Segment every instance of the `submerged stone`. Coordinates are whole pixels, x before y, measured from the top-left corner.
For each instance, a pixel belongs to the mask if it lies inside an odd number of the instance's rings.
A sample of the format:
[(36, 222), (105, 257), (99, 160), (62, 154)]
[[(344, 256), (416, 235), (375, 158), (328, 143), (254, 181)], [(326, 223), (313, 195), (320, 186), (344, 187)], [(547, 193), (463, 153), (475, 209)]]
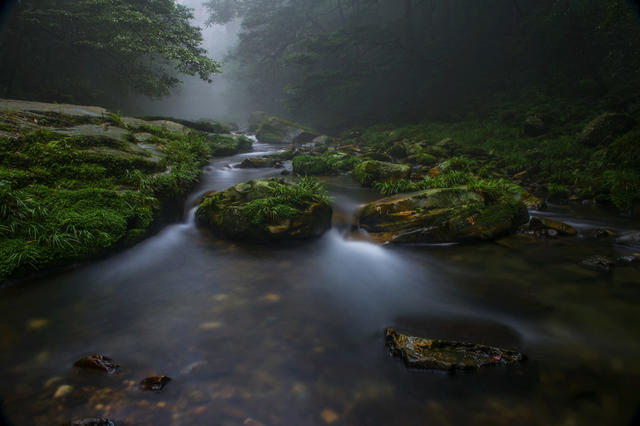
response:
[(116, 373), (120, 366), (114, 362), (114, 360), (108, 357), (98, 354), (85, 357), (79, 360), (74, 363), (74, 367), (84, 369), (96, 370), (100, 370), (110, 374)]
[(76, 420), (66, 424), (72, 426), (115, 426), (115, 424), (111, 419), (105, 418), (100, 417), (98, 418), (88, 418)]
[(606, 272), (610, 272), (615, 264), (612, 260), (604, 256), (596, 255), (585, 258), (580, 264), (590, 269)]
[(157, 392), (163, 390), (166, 385), (173, 379), (167, 376), (154, 376), (143, 379), (140, 383), (140, 389), (147, 391), (155, 391)]
[(506, 366), (516, 365), (525, 360), (525, 356), (520, 352), (489, 346), (477, 344), (424, 338), (411, 336), (399, 333), (389, 327), (385, 332), (385, 342), (395, 356), (401, 357), (408, 367), (427, 369), (454, 370), (459, 369), (463, 370), (476, 369), (481, 367), (497, 365)]

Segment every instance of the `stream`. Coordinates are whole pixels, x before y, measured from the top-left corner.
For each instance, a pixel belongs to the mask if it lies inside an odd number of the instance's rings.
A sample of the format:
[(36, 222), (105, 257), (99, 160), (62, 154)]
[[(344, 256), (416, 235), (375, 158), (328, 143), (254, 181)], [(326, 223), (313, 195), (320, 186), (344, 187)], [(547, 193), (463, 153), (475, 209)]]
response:
[[(256, 178), (279, 175), (282, 169), (242, 169), (231, 167), (247, 157), (277, 151), (279, 147), (256, 143), (254, 152), (212, 161), (204, 170), (201, 182), (186, 203), (184, 222), (171, 225), (136, 246), (105, 259), (0, 290), (0, 401), (5, 422), (12, 425), (57, 425), (74, 419), (104, 416), (124, 425), (626, 425), (638, 410), (640, 370), (640, 268), (627, 267), (605, 274), (582, 267), (579, 261), (593, 254), (614, 257), (633, 252), (608, 240), (588, 238), (589, 230), (606, 227), (621, 232), (639, 228), (637, 222), (596, 212), (590, 208), (553, 207), (544, 213), (578, 228), (579, 236), (526, 244), (504, 242), (462, 245), (380, 246), (351, 231), (352, 218), (361, 204), (380, 197), (376, 192), (361, 187), (347, 175), (322, 179), (334, 202), (334, 228), (317, 240), (270, 246), (232, 243), (218, 239), (194, 225), (195, 204), (202, 194)], [(517, 349), (529, 357), (521, 366), (456, 373), (409, 370), (386, 350), (382, 334), (386, 326), (420, 336), (481, 343)], [(71, 367), (78, 358), (95, 353), (107, 354), (122, 366), (119, 373), (110, 375), (80, 371)], [(173, 379), (161, 393), (143, 392), (138, 387), (140, 379), (161, 374)]]

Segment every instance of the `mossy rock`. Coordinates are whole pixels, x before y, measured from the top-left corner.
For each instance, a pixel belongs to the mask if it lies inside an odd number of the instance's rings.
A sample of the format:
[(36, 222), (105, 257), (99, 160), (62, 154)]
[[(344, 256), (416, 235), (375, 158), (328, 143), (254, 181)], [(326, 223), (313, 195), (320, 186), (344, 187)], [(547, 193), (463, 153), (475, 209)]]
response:
[(256, 242), (267, 242), (306, 239), (320, 236), (331, 227), (332, 210), (325, 195), (323, 188), (313, 180), (304, 178), (296, 180), (280, 178), (254, 180), (236, 185), (224, 191), (210, 194), (202, 202), (198, 208), (196, 215), (199, 224), (207, 227), (216, 235), (229, 239)]
[(372, 160), (368, 160), (361, 163), (356, 166), (353, 171), (354, 178), (361, 184), (365, 186), (371, 186), (376, 182), (383, 182), (409, 178), (411, 168), (408, 164), (397, 164), (386, 162)]
[(472, 240), (490, 240), (514, 232), (518, 226), (528, 222), (529, 216), (525, 205), (508, 194), (493, 200), (485, 200), (485, 197), (466, 186), (458, 186), (449, 188), (436, 188), (384, 198), (370, 203), (363, 207), (358, 216), (358, 223), (361, 228), (374, 235), (375, 239), (397, 243), (423, 243), (460, 242)]
[(627, 132), (633, 128), (636, 123), (634, 119), (627, 114), (617, 113), (604, 113), (587, 124), (580, 135), (580, 140), (584, 145), (591, 146), (603, 145), (611, 142), (614, 138)]
[(447, 370), (473, 370), (488, 366), (511, 366), (516, 365), (525, 360), (525, 356), (519, 352), (496, 347), (470, 343), (424, 338), (402, 334), (388, 327), (385, 331), (385, 340), (386, 344), (394, 355), (402, 358), (406, 366), (413, 368)]
[(292, 164), (294, 172), (300, 175), (332, 175), (349, 171), (359, 162), (358, 158), (343, 152), (328, 152), (319, 156), (305, 155), (299, 155), (293, 158)]
[(213, 147), (212, 155), (216, 157), (229, 156), (245, 152), (249, 152), (253, 149), (252, 142), (250, 139), (243, 135), (216, 135), (209, 137)]
[(307, 127), (278, 117), (267, 117), (260, 125), (256, 133), (256, 137), (263, 143), (279, 144), (280, 143), (288, 144), (293, 143), (303, 143), (310, 142), (319, 135)]

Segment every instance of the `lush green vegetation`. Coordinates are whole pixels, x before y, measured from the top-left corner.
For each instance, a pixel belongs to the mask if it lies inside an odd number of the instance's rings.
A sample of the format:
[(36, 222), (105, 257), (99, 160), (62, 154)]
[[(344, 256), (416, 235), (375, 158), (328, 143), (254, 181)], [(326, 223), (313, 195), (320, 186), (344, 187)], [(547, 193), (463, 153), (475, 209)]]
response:
[[(226, 153), (235, 148), (236, 152), (252, 148), (249, 140), (219, 135), (211, 136), (194, 132), (175, 133), (149, 124), (133, 130), (143, 130), (155, 135), (146, 142), (155, 145), (162, 156), (154, 157), (131, 142), (96, 136), (71, 136), (46, 130), (41, 130), (16, 138), (0, 138), (0, 279), (22, 275), (99, 255), (112, 248), (134, 244), (150, 232), (160, 216), (178, 208), (181, 199), (199, 177), (201, 167), (209, 156), (222, 152)], [(116, 114), (112, 114), (108, 120), (125, 125)]]

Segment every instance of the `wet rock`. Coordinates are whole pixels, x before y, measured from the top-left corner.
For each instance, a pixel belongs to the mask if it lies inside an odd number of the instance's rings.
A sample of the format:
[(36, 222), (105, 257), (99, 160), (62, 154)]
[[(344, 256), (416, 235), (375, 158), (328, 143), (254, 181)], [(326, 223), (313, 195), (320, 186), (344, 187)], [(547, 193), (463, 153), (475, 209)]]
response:
[(399, 333), (389, 327), (385, 332), (385, 341), (393, 354), (402, 358), (406, 366), (415, 368), (449, 370), (464, 369), (477, 369), (485, 366), (500, 365), (505, 366), (516, 365), (524, 360), (525, 356), (519, 352), (495, 347), (476, 344), (423, 338), (411, 336)]
[(383, 182), (391, 180), (396, 180), (408, 178), (411, 170), (411, 166), (406, 164), (397, 164), (381, 161), (369, 160), (361, 163), (356, 166), (353, 171), (353, 177), (361, 184), (365, 186), (371, 186), (376, 182)]
[(584, 145), (591, 146), (603, 145), (609, 143), (617, 136), (624, 134), (633, 128), (635, 124), (635, 120), (627, 114), (615, 113), (604, 113), (587, 124), (580, 136), (580, 140)]
[(319, 135), (308, 128), (299, 124), (277, 117), (268, 117), (261, 122), (255, 136), (262, 142), (267, 143), (282, 143), (286, 144), (295, 143), (304, 143), (309, 142)]
[(375, 161), (391, 162), (393, 161), (393, 157), (386, 153), (378, 152), (372, 151), (374, 152), (368, 152), (363, 158)]
[(270, 158), (268, 155), (263, 157), (250, 157), (243, 160), (240, 164), (235, 167), (239, 168), (282, 168), (283, 166), (280, 160), (276, 158)]
[(403, 158), (407, 157), (407, 152), (406, 148), (403, 143), (397, 142), (399, 143), (394, 144), (387, 152), (391, 157), (400, 159)]
[(89, 356), (85, 357), (79, 360), (74, 363), (74, 367), (84, 369), (94, 370), (98, 370), (103, 371), (109, 374), (112, 374), (118, 371), (119, 365), (115, 363), (113, 359), (99, 354)]
[(591, 235), (595, 238), (602, 239), (611, 238), (616, 236), (615, 232), (609, 229), (596, 229), (591, 232)]
[(630, 232), (622, 235), (616, 239), (616, 243), (619, 244), (627, 246), (635, 247), (636, 246), (640, 246), (640, 231), (633, 231), (635, 232)]
[(154, 376), (143, 379), (140, 383), (140, 388), (145, 391), (155, 391), (157, 392), (163, 390), (166, 385), (173, 379), (167, 376)]
[(631, 255), (621, 256), (620, 256), (616, 258), (615, 265), (624, 267), (625, 266), (640, 266), (640, 253), (635, 253)]
[(472, 240), (488, 240), (512, 233), (522, 224), (527, 223), (529, 217), (525, 205), (508, 197), (494, 201), (487, 201), (480, 195), (464, 186), (449, 188), (437, 188), (384, 198), (365, 205), (358, 214), (358, 223), (361, 228), (373, 235), (374, 239), (396, 243), (424, 243), (457, 242)]
[(115, 424), (111, 419), (105, 418), (99, 417), (101, 418), (88, 418), (76, 420), (66, 424), (69, 426), (115, 426)]
[(545, 201), (525, 191), (522, 195), (523, 199), (522, 200), (525, 205), (530, 209), (537, 210), (544, 210), (548, 207)]
[(532, 229), (543, 229), (543, 228), (555, 230), (558, 234), (562, 235), (573, 236), (577, 234), (577, 232), (574, 228), (569, 225), (562, 222), (547, 218), (543, 217), (533, 217), (530, 222), (529, 227)]
[[(305, 179), (270, 178), (270, 179), (255, 180), (236, 185), (224, 191), (216, 193), (205, 199), (197, 210), (196, 216), (200, 225), (206, 225), (215, 234), (229, 239), (266, 242), (310, 238), (320, 236), (331, 227), (332, 210), (327, 200), (322, 194), (322, 187)], [(314, 185), (313, 189), (307, 185)]]
[(55, 399), (61, 398), (69, 394), (73, 391), (73, 387), (70, 385), (62, 385), (57, 388), (57, 389), (53, 396)]
[(614, 262), (607, 257), (598, 255), (594, 255), (587, 258), (582, 261), (581, 265), (590, 269), (606, 272), (610, 272), (614, 266)]

